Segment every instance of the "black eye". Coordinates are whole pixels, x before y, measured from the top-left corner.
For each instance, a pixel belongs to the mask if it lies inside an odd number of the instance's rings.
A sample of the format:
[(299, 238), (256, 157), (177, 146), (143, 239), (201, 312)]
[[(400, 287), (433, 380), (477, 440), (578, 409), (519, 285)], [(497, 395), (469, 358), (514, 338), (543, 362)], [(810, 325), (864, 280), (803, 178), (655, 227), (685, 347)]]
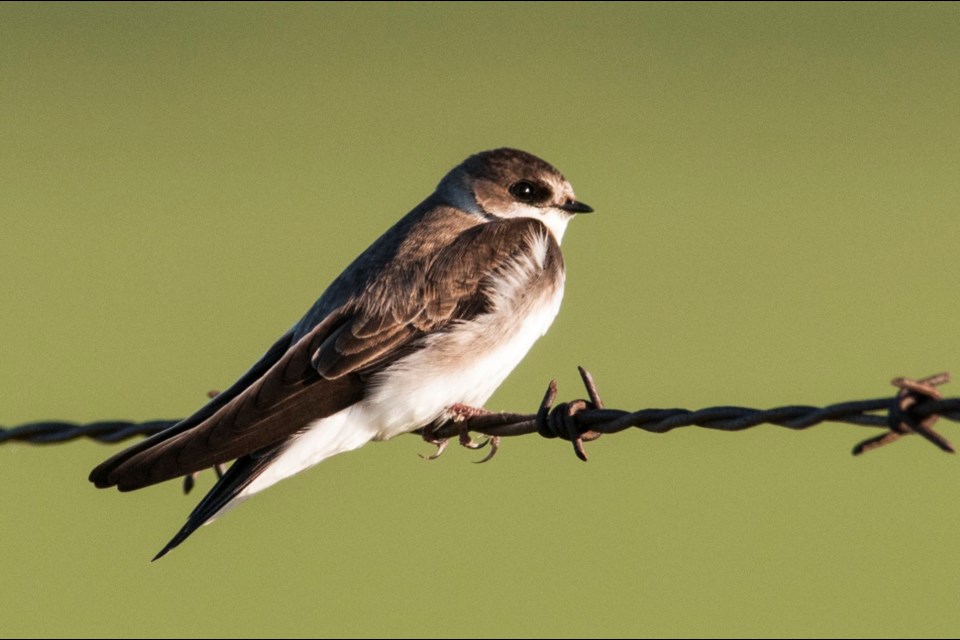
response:
[(517, 200), (527, 203), (535, 203), (544, 202), (550, 198), (551, 193), (548, 187), (540, 183), (532, 182), (523, 180), (517, 182), (510, 186), (509, 191)]

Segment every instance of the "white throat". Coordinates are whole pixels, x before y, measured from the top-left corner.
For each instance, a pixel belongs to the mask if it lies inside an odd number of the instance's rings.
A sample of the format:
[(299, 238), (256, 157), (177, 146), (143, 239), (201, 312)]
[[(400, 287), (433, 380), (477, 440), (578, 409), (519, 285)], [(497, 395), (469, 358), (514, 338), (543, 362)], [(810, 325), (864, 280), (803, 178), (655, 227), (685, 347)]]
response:
[(560, 245), (568, 223), (573, 216), (565, 212), (552, 208), (546, 210), (544, 214), (538, 217), (545, 225), (553, 235), (558, 245)]

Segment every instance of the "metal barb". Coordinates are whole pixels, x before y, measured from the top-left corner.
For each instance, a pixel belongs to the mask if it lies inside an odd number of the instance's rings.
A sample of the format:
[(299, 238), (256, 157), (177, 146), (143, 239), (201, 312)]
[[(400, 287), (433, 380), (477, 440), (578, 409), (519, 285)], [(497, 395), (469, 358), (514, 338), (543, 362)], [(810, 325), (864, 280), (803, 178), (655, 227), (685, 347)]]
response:
[[(546, 432), (545, 424), (552, 405), (558, 393), (558, 387), (556, 379), (552, 379), (549, 384), (542, 401), (537, 414), (537, 419), (538, 429), (542, 435)], [(544, 425), (543, 429), (539, 428)]]
[[(604, 409), (604, 405), (596, 384), (591, 374), (583, 366), (577, 366), (578, 370), (587, 392), (590, 399), (591, 409), (600, 410)], [(583, 433), (580, 436), (584, 442), (588, 442), (596, 440), (603, 434), (598, 431), (590, 430)]]
[[(587, 462), (588, 458), (584, 446), (584, 437), (579, 431), (576, 419), (576, 415), (583, 410), (588, 408), (588, 403), (583, 400), (577, 400), (563, 405), (565, 409), (563, 414), (565, 430), (572, 443), (575, 454), (581, 461)], [(597, 432), (596, 437), (600, 436)]]
[(954, 453), (954, 449), (950, 442), (932, 428), (941, 415), (935, 413), (922, 417), (916, 415), (916, 409), (925, 402), (943, 400), (943, 395), (935, 388), (950, 381), (949, 373), (943, 372), (919, 380), (903, 377), (894, 378), (890, 383), (900, 390), (892, 401), (888, 414), (888, 425), (890, 430), (885, 434), (863, 441), (854, 447), (852, 455), (858, 455), (899, 440), (901, 436), (916, 433), (945, 452)]

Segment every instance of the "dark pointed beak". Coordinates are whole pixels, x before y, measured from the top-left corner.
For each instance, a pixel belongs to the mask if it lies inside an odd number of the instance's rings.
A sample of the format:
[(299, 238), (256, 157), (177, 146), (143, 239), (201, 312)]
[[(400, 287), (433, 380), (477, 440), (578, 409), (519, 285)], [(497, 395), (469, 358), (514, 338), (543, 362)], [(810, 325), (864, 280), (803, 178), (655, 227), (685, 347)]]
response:
[(594, 209), (588, 205), (582, 202), (574, 200), (571, 200), (557, 207), (569, 213), (590, 213), (594, 212)]

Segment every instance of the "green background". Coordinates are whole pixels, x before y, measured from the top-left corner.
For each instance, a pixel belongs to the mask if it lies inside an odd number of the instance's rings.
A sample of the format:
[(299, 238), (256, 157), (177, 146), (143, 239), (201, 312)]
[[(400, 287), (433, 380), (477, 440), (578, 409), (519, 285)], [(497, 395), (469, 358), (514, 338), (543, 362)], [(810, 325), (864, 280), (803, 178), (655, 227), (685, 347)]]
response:
[[(298, 5), (2, 4), (0, 18), (0, 425), (40, 419), (176, 418), (200, 406), (208, 389), (224, 388), (300, 316), (345, 264), (430, 191), (446, 171), (473, 152), (506, 144), (529, 150), (558, 165), (597, 214), (575, 220), (566, 235), (567, 293), (559, 320), (488, 404), (492, 409), (533, 411), (552, 376), (565, 400), (582, 396), (575, 365), (592, 370), (609, 406), (624, 408), (831, 402), (891, 395), (890, 377), (959, 369), (960, 269), (960, 4), (755, 5), (511, 4)], [(872, 430), (827, 424), (798, 434), (770, 426), (730, 435), (690, 427), (660, 437), (631, 431), (589, 444), (590, 463), (576, 461), (568, 444), (529, 436), (510, 440), (490, 465), (470, 464), (480, 455), (454, 447), (436, 463), (417, 459), (431, 448), (412, 436), (363, 447), (277, 486), (195, 536), (160, 563), (148, 563), (197, 501), (173, 482), (131, 494), (93, 490), (87, 471), (120, 447), (91, 444), (0, 447), (0, 635), (346, 635), (350, 636), (603, 635), (954, 635), (960, 631), (960, 462), (915, 437), (855, 460), (848, 451)]]

